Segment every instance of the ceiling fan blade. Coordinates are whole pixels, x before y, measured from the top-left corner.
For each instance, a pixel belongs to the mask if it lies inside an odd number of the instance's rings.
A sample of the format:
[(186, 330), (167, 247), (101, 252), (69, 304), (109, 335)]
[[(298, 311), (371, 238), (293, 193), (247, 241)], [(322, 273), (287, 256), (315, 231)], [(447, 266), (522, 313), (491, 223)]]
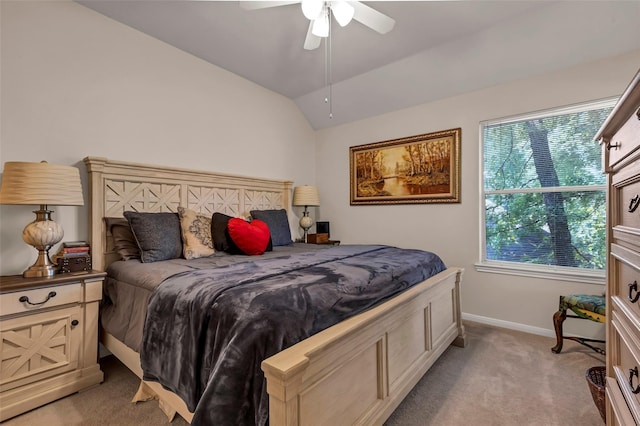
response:
[(313, 50), (319, 47), (321, 43), (322, 38), (317, 36), (312, 33), (313, 21), (311, 21), (309, 25), (307, 33), (304, 44), (304, 49), (307, 50)]
[(359, 1), (355, 1), (350, 3), (355, 9), (354, 19), (376, 31), (381, 34), (385, 34), (392, 30), (395, 24), (395, 20), (362, 3)]
[(289, 5), (299, 3), (301, 2), (301, 0), (283, 1), (251, 1), (239, 0), (239, 3), (242, 8), (248, 10), (255, 10), (268, 8)]

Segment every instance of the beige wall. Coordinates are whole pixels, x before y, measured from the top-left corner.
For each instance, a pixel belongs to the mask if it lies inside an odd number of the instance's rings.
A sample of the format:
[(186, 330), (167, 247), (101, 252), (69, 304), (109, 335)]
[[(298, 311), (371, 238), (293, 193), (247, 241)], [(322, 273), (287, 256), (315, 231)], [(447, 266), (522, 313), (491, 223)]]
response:
[[(604, 286), (476, 272), (473, 265), (479, 261), (480, 182), (479, 169), (480, 162), (479, 121), (620, 95), (640, 66), (640, 49), (630, 54), (525, 80), (513, 82), (325, 130), (319, 131), (316, 152), (317, 183), (323, 201), (319, 212), (320, 218), (331, 221), (331, 236), (348, 243), (382, 243), (429, 250), (439, 253), (447, 265), (465, 267), (462, 300), (462, 308), (467, 317), (544, 334), (551, 334), (551, 316), (557, 308), (559, 295), (579, 292), (595, 294), (604, 291)], [(462, 127), (462, 191), (460, 204), (374, 206), (349, 206), (349, 147), (457, 127)], [(603, 327), (595, 327), (592, 332), (602, 333)]]
[[(285, 179), (319, 185), (322, 204), (315, 217), (331, 221), (332, 236), (346, 243), (383, 243), (431, 250), (441, 254), (447, 264), (465, 267), (462, 307), (467, 317), (536, 332), (551, 334), (551, 317), (560, 294), (603, 291), (601, 286), (475, 272), (474, 265), (479, 259), (479, 121), (619, 95), (640, 65), (640, 51), (599, 62), (486, 89), (314, 133), (292, 101), (72, 2), (0, 2), (2, 66), (1, 70), (0, 161), (42, 161), (79, 166), (85, 179), (82, 158), (91, 155), (132, 161)], [(348, 150), (350, 146), (456, 127), (462, 127), (462, 203), (450, 205), (349, 206)], [(19, 231), (33, 218), (32, 207), (0, 206), (0, 274), (18, 274), (35, 260), (35, 251), (22, 242)], [(88, 238), (87, 208), (57, 207), (54, 217), (65, 227), (65, 240)], [(586, 327), (588, 332), (599, 333), (599, 329)]]
[[(39, 161), (78, 166), (84, 175), (83, 157), (90, 155), (130, 161), (293, 180), (296, 184), (313, 183), (315, 176), (313, 157), (314, 132), (292, 101), (224, 70), (112, 20), (73, 2), (29, 2), (0, 2), (2, 44), (0, 161)], [(25, 245), (20, 236), (21, 229), (34, 218), (31, 206), (0, 206), (0, 274), (18, 274), (35, 261), (35, 250)], [(65, 240), (88, 238), (87, 208), (54, 207), (54, 217), (65, 229)]]

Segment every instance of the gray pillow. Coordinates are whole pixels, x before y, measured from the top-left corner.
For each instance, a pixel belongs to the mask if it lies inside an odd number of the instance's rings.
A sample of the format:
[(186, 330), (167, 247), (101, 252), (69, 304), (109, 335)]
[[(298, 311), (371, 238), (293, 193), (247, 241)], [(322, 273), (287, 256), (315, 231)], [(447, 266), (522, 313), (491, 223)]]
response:
[(180, 222), (179, 217), (177, 213), (143, 213), (129, 211), (122, 213), (128, 221), (141, 253), (141, 262), (148, 263), (169, 259), (180, 258), (182, 254), (182, 246)]
[(118, 218), (108, 217), (104, 219), (108, 228), (113, 238), (114, 248), (120, 255), (123, 260), (140, 259), (140, 251), (128, 221), (124, 218)]
[(278, 210), (252, 210), (250, 213), (252, 218), (260, 220), (264, 222), (268, 225), (270, 232), (273, 246), (281, 246), (293, 244), (286, 209), (280, 209)]

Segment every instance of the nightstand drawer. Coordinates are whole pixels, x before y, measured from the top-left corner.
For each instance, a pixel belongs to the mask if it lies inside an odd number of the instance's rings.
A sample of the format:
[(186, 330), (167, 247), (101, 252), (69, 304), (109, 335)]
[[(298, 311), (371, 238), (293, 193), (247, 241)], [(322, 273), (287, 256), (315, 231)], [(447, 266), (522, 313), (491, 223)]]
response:
[(21, 313), (33, 312), (39, 309), (50, 308), (67, 304), (82, 302), (82, 284), (78, 282), (70, 284), (32, 289), (5, 293), (0, 294), (0, 311), (3, 316)]
[(50, 311), (45, 311), (31, 315), (20, 316), (0, 322), (0, 393), (63, 373), (77, 369), (82, 334), (83, 320), (81, 305), (77, 305)]

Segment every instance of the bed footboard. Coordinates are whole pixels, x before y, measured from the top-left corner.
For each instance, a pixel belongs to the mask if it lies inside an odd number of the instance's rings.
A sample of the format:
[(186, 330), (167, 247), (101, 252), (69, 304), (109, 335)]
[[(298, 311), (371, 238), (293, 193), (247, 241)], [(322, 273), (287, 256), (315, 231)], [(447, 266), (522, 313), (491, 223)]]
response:
[(271, 426), (382, 424), (431, 366), (451, 343), (464, 347), (465, 334), (460, 311), (460, 283), (463, 270), (459, 268), (449, 268), (387, 302), (315, 335), (292, 347), (265, 360), (261, 365), (266, 377), (270, 404), (269, 414)]

